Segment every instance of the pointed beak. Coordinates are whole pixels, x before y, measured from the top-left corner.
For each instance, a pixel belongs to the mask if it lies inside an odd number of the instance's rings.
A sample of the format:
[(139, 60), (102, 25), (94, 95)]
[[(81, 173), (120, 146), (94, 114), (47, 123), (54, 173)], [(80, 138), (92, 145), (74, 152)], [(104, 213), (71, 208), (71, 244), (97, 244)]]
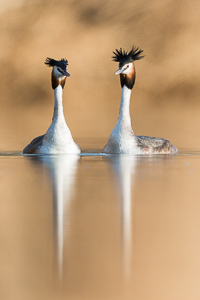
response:
[(123, 69), (118, 69), (115, 73), (115, 75), (121, 74), (123, 71)]
[(59, 72), (61, 72), (63, 76), (70, 77), (71, 76), (68, 72), (63, 70), (64, 69), (59, 69)]
[(67, 77), (68, 77), (72, 76), (66, 71), (64, 72), (63, 70), (63, 75)]

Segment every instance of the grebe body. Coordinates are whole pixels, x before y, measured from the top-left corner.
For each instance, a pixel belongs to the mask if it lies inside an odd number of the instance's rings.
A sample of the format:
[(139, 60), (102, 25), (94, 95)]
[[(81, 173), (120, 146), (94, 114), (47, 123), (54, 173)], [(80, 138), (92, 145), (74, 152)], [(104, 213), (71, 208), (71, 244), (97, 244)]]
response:
[(143, 58), (140, 54), (144, 51), (133, 46), (131, 51), (127, 52), (121, 49), (114, 52), (113, 60), (119, 62), (119, 68), (115, 74), (120, 76), (121, 87), (122, 87), (120, 108), (118, 120), (109, 138), (107, 143), (103, 149), (102, 153), (115, 154), (174, 154), (178, 152), (177, 148), (169, 141), (165, 139), (145, 136), (136, 136), (133, 131), (131, 124), (130, 109), (130, 104), (131, 92), (133, 87), (135, 83), (135, 68), (134, 61)]
[(32, 142), (23, 149), (23, 154), (56, 154), (60, 153), (73, 154), (79, 154), (81, 151), (80, 147), (75, 143), (72, 137), (70, 130), (67, 125), (65, 119), (63, 111), (63, 102), (62, 104), (63, 89), (65, 85), (66, 77), (69, 77), (70, 75), (67, 71), (67, 60), (61, 59), (59, 62), (53, 59), (47, 58), (45, 64), (53, 68), (51, 77), (52, 83), (52, 87), (54, 91), (54, 112), (52, 122), (46, 133), (32, 140)]

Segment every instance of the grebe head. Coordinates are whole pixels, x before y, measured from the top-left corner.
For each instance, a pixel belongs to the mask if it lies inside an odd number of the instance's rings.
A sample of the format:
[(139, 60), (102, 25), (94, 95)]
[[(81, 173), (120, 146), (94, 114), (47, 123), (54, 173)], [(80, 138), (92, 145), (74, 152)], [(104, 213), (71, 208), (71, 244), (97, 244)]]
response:
[(67, 71), (67, 68), (68, 62), (66, 59), (62, 59), (58, 61), (47, 57), (45, 61), (45, 64), (50, 67), (53, 67), (52, 74), (52, 88), (54, 89), (59, 85), (61, 85), (63, 89), (65, 84), (66, 78), (66, 77), (70, 77), (70, 75)]
[(139, 55), (144, 51), (137, 47), (133, 46), (131, 50), (128, 52), (121, 48), (118, 50), (117, 48), (113, 53), (113, 61), (119, 62), (119, 68), (115, 73), (116, 75), (120, 74), (120, 79), (122, 88), (125, 84), (129, 89), (132, 89), (135, 82), (135, 70), (134, 61), (142, 59), (144, 56)]

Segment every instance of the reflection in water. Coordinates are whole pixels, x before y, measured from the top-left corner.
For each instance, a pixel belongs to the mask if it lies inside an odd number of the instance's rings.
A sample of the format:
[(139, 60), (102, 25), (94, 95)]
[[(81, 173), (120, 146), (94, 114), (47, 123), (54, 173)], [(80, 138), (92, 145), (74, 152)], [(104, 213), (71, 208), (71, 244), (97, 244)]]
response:
[[(83, 300), (100, 299), (135, 299), (146, 300), (175, 299), (180, 300), (199, 299), (199, 261), (200, 241), (199, 237), (200, 225), (200, 190), (199, 185), (200, 155), (183, 153), (176, 156), (138, 157), (117, 156), (89, 157), (84, 155), (80, 158), (67, 156), (61, 157), (42, 156), (37, 158), (24, 156), (1, 158), (0, 175), (1, 198), (0, 221), (0, 237), (2, 241), (0, 251), (1, 266), (0, 277), (1, 284), (0, 299), (79, 299)], [(52, 190), (54, 197), (54, 209), (53, 211)], [(52, 267), (53, 257), (56, 265)], [(53, 232), (55, 236), (52, 243)]]
[(79, 155), (56, 155), (54, 156), (45, 155), (41, 156), (36, 156), (37, 161), (43, 163), (48, 170), (50, 177), (52, 181), (53, 197), (54, 211), (54, 220), (56, 252), (57, 262), (59, 274), (60, 278), (62, 278), (63, 272), (63, 253), (64, 237), (69, 229), (70, 224), (68, 219), (64, 220), (65, 212), (70, 210), (69, 206), (74, 192), (74, 186), (76, 175), (77, 168), (77, 164), (79, 159)]
[(131, 200), (132, 176), (134, 173), (136, 161), (136, 157), (132, 156), (125, 155), (117, 156), (108, 158), (111, 164), (117, 177), (117, 185), (119, 186), (121, 198), (121, 208), (122, 230), (122, 236), (123, 254), (123, 258), (124, 272), (126, 277), (129, 277), (131, 268), (131, 255), (132, 233), (132, 229), (131, 210), (132, 204)]

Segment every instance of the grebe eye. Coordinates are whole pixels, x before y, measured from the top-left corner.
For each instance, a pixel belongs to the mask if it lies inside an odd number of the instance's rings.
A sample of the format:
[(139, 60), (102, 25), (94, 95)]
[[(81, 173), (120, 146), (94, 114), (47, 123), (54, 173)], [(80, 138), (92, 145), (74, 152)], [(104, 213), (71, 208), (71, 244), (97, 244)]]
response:
[(130, 65), (127, 65), (127, 69), (129, 66)]

